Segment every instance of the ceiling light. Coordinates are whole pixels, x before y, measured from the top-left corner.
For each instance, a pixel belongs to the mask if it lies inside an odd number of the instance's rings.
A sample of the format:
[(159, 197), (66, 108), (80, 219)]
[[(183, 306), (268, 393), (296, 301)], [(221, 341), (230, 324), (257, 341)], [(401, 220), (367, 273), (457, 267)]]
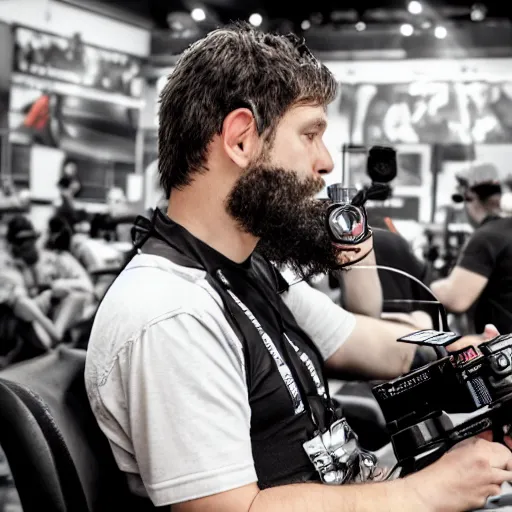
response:
[(308, 30), (311, 26), (311, 22), (308, 20), (303, 20), (301, 24), (301, 29), (304, 30)]
[(249, 21), (252, 25), (257, 27), (261, 25), (263, 21), (263, 17), (258, 13), (254, 13), (249, 17)]
[(206, 17), (206, 15), (204, 10), (200, 8), (194, 8), (191, 12), (191, 17), (196, 21), (204, 21)]
[(355, 27), (357, 31), (364, 31), (366, 28), (366, 24), (364, 22), (360, 21), (361, 22), (356, 23)]
[(485, 5), (481, 4), (474, 4), (471, 9), (471, 11), (470, 16), (472, 21), (479, 22), (484, 20), (486, 16), (487, 12), (487, 9)]
[(435, 37), (439, 39), (443, 39), (446, 38), (447, 34), (447, 30), (445, 27), (441, 26), (437, 26), (435, 29), (434, 33)]
[(421, 13), (423, 11), (423, 7), (421, 3), (417, 0), (413, 0), (409, 2), (408, 7), (408, 11), (412, 14), (416, 15)]
[(414, 32), (414, 27), (410, 24), (402, 24), (400, 28), (400, 31), (403, 36), (407, 37), (411, 36)]

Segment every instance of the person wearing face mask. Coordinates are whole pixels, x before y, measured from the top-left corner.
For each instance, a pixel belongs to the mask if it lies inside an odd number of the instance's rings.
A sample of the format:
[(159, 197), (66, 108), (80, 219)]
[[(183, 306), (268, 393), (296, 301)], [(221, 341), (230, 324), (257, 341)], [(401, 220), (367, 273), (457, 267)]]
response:
[(463, 313), (472, 310), (475, 332), (482, 332), (486, 323), (491, 322), (503, 333), (512, 332), (512, 218), (502, 217), (500, 209), (502, 190), (498, 172), (494, 165), (476, 163), (457, 175), (459, 190), (453, 197), (456, 202), (463, 202), (468, 219), (475, 230), (462, 250), (456, 265), (448, 277), (432, 283), (431, 288), (446, 308), (455, 313)]
[[(332, 73), (313, 56), (300, 38), (261, 33), (246, 23), (215, 30), (184, 52), (162, 91), (159, 116), (159, 168), (161, 184), (169, 201), (165, 210), (155, 210), (151, 220), (140, 218), (132, 230), (138, 251), (107, 292), (96, 314), (87, 353), (85, 381), (93, 412), (134, 493), (174, 512), (217, 510), (233, 512), (388, 510), (399, 511), (459, 511), (481, 506), (489, 495), (499, 492), (499, 483), (512, 477), (512, 456), (505, 446), (483, 440), (466, 442), (425, 470), (404, 479), (385, 482), (373, 455), (360, 449), (350, 428), (330, 399), (323, 367), (358, 373), (370, 378), (389, 379), (409, 370), (416, 349), (395, 340), (412, 328), (348, 313), (304, 281), (290, 283), (277, 268), (286, 267), (302, 279), (362, 260), (372, 249), (371, 232), (358, 214), (353, 244), (335, 245), (325, 226), (329, 202), (315, 199), (334, 163), (322, 139), (327, 125), (326, 107), (336, 96), (337, 83)], [(328, 452), (335, 467), (318, 460)]]

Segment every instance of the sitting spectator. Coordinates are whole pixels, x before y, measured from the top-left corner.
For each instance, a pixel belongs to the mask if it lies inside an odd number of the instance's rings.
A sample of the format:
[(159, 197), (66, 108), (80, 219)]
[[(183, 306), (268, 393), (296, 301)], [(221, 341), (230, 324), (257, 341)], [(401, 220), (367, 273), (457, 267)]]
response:
[(0, 346), (0, 369), (10, 364), (32, 358), (42, 354), (59, 338), (54, 325), (40, 309), (36, 300), (26, 296), (22, 287), (14, 276), (0, 261), (0, 338), (2, 342)]
[[(7, 254), (3, 255), (0, 267), (5, 283), (9, 282), (9, 290), (4, 289), (4, 304), (10, 307), (15, 314), (20, 317), (19, 308), (23, 309), (21, 318), (37, 325), (36, 329), (43, 329), (50, 338), (45, 344), (50, 345), (60, 341), (67, 328), (83, 314), (84, 308), (93, 296), (93, 285), (86, 271), (70, 253), (60, 247), (54, 247), (58, 250), (39, 249), (36, 242), (39, 237), (32, 224), (28, 219), (20, 215), (12, 218), (7, 227)], [(56, 242), (50, 237), (50, 246)]]
[(50, 219), (48, 225), (48, 238), (46, 244), (46, 249), (61, 252), (65, 251), (70, 252), (71, 244), (71, 239), (73, 235), (73, 230), (66, 219), (66, 218), (56, 215)]

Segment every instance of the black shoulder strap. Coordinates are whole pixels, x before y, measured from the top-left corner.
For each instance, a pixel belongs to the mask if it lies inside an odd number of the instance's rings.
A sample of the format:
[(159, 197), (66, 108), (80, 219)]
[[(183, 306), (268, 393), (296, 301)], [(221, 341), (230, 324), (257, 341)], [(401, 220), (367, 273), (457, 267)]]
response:
[(173, 246), (160, 239), (153, 236), (150, 236), (139, 250), (145, 254), (150, 254), (162, 257), (178, 265), (198, 269), (202, 268), (199, 264)]
[(267, 281), (273, 289), (275, 289), (278, 294), (288, 291), (290, 285), (288, 283), (284, 278), (277, 268), (268, 260), (259, 254), (256, 251), (253, 255), (253, 262), (258, 271)]

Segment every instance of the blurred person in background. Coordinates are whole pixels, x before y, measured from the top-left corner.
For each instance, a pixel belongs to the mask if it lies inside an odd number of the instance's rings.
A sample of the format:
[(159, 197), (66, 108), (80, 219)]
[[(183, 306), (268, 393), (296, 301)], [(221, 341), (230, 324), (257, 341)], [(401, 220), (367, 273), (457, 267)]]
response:
[(131, 228), (136, 216), (133, 209), (128, 202), (126, 195), (121, 187), (112, 187), (107, 194), (107, 203), (108, 213), (110, 217), (114, 222), (115, 226), (115, 240), (119, 242), (125, 242), (131, 244)]
[(512, 175), (508, 175), (503, 181), (504, 189), (501, 197), (500, 204), (501, 216), (512, 216)]
[(62, 166), (62, 170), (61, 175), (62, 178), (67, 178), (71, 181), (69, 187), (73, 197), (78, 197), (80, 192), (81, 186), (78, 175), (78, 165), (76, 161), (68, 157), (64, 162)]
[(59, 192), (59, 197), (55, 203), (55, 215), (66, 220), (73, 232), (85, 232), (89, 231), (88, 214), (84, 209), (77, 207), (76, 198), (80, 195), (81, 185), (77, 173), (78, 169), (77, 164), (74, 160), (66, 159), (62, 167), (61, 177), (57, 183), (57, 187)]
[(54, 251), (58, 253), (66, 252), (70, 252), (71, 248), (71, 239), (73, 235), (73, 230), (66, 218), (56, 215), (49, 219), (48, 224), (48, 234), (45, 246), (46, 250)]
[(475, 231), (463, 249), (455, 267), (447, 278), (436, 281), (431, 285), (433, 291), (448, 310), (455, 313), (464, 313), (474, 306), (474, 326), (477, 332), (481, 332), (487, 322), (492, 322), (502, 334), (512, 332), (512, 218), (502, 217), (500, 210), (502, 191), (498, 170), (491, 164), (477, 163), (458, 174), (459, 190), (453, 197), (456, 202), (463, 202), (469, 220)]
[(17, 191), (11, 176), (0, 176), (0, 214), (18, 210), (18, 211), (27, 209), (30, 204), (30, 198), (28, 190)]
[[(109, 289), (98, 310), (88, 346), (85, 379), (91, 407), (133, 492), (151, 499), (155, 506), (172, 506), (173, 512), (345, 511), (372, 510), (456, 512), (482, 506), (489, 495), (499, 493), (499, 484), (512, 478), (512, 456), (505, 446), (473, 438), (425, 469), (404, 479), (359, 485), (350, 483), (384, 478), (369, 457), (362, 459), (359, 445), (345, 422), (334, 410), (323, 370), (324, 364), (336, 370), (357, 372), (368, 378), (392, 378), (409, 370), (416, 348), (395, 340), (412, 328), (347, 312), (303, 281), (292, 285), (271, 262), (304, 278), (354, 263), (368, 255), (373, 243), (369, 230), (355, 247), (337, 246), (325, 228), (327, 202), (313, 199), (325, 186), (323, 176), (333, 170), (333, 161), (322, 139), (327, 126), (326, 107), (336, 96), (337, 81), (330, 71), (311, 54), (304, 41), (293, 35), (285, 36), (261, 33), (246, 23), (214, 30), (183, 53), (161, 94), (159, 118), (159, 167), (162, 186), (169, 201), (166, 211), (156, 210), (151, 222), (140, 218), (137, 253)], [(304, 445), (324, 442), (318, 437), (334, 428), (347, 443), (336, 453), (319, 451), (326, 459), (349, 453), (335, 477), (338, 485), (324, 485), (324, 468)]]
[[(417, 258), (413, 251), (409, 242), (398, 231), (389, 217), (384, 218), (373, 214), (370, 208), (368, 216), (373, 232), (374, 248), (376, 264), (396, 269), (405, 272), (428, 286), (430, 282), (428, 266), (425, 262)], [(379, 269), (378, 272), (381, 284), (384, 301), (403, 300), (432, 300), (432, 296), (420, 285), (412, 279), (389, 270)]]
[[(31, 318), (44, 326), (51, 339), (50, 345), (58, 343), (71, 324), (80, 318), (93, 296), (93, 285), (86, 271), (66, 249), (70, 233), (70, 227), (63, 221), (52, 221), (46, 249), (41, 249), (36, 245), (40, 235), (35, 230), (30, 220), (18, 214), (9, 221), (6, 234), (7, 252), (3, 254), (0, 266), (3, 273), (8, 274), (16, 290), (15, 299), (22, 298), (32, 299), (39, 311), (31, 310)], [(47, 322), (41, 322), (40, 312), (53, 323), (51, 327)]]

